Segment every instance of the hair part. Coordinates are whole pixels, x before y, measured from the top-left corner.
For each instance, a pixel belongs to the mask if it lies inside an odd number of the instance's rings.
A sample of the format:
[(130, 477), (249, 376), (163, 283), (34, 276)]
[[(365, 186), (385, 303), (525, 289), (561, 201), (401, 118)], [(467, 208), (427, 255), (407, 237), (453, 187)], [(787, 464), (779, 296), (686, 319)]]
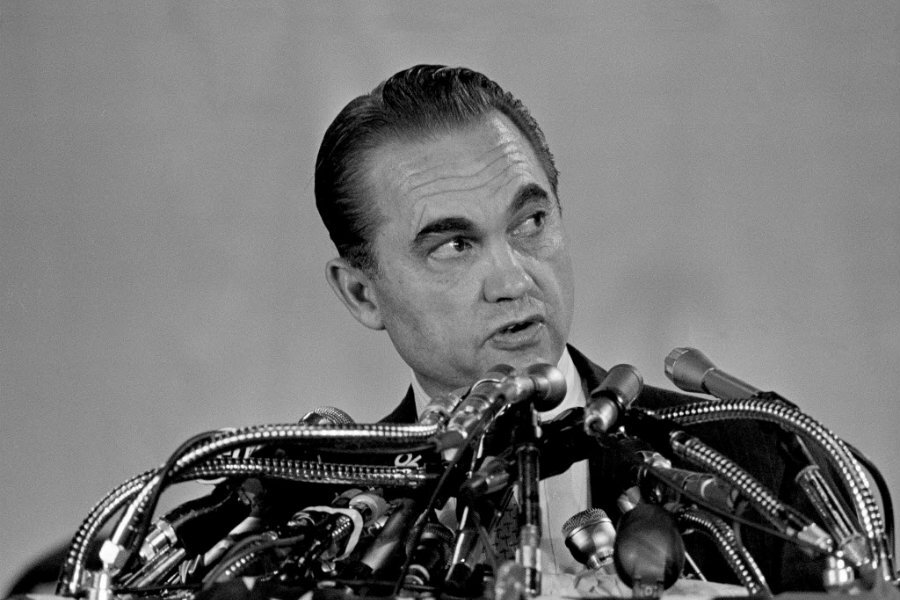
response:
[(449, 132), (478, 122), (496, 111), (508, 117), (530, 143), (547, 176), (553, 192), (557, 194), (558, 172), (542, 131), (523, 103), (481, 73), (460, 67), (453, 68), (437, 65), (419, 65), (397, 73), (380, 84), (370, 93), (356, 98), (346, 105), (327, 129), (319, 149), (315, 169), (315, 192), (317, 209), (339, 254), (355, 267), (368, 272), (377, 271), (377, 261), (373, 246), (374, 237), (382, 218), (371, 199), (367, 199), (367, 160), (372, 151), (391, 141), (406, 141)]

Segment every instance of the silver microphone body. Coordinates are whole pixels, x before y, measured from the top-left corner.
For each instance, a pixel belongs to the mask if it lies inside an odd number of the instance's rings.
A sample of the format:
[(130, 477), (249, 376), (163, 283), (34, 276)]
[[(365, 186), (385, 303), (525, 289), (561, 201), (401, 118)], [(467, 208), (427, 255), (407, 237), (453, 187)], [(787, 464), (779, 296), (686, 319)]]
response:
[(625, 363), (612, 367), (601, 384), (590, 393), (584, 412), (584, 430), (589, 435), (604, 434), (614, 428), (622, 413), (627, 410), (640, 394), (643, 387), (643, 379), (639, 372), (632, 366)]
[(751, 398), (759, 394), (761, 390), (719, 369), (701, 352), (694, 348), (685, 347), (673, 349), (665, 359), (665, 374), (679, 389), (689, 392), (710, 394), (722, 400), (741, 400)]

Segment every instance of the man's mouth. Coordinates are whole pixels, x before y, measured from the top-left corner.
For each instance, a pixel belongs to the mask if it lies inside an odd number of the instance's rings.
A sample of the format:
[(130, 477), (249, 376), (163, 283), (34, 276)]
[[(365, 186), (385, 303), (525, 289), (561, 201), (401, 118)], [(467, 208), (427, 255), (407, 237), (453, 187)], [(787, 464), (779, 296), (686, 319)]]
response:
[(534, 317), (509, 323), (495, 330), (491, 336), (491, 340), (494, 345), (506, 349), (514, 349), (523, 346), (529, 345), (535, 342), (539, 333), (543, 327), (543, 320), (537, 317)]
[(515, 333), (519, 331), (523, 330), (534, 324), (535, 322), (531, 320), (527, 320), (514, 323), (510, 325), (499, 330), (498, 333), (503, 334)]

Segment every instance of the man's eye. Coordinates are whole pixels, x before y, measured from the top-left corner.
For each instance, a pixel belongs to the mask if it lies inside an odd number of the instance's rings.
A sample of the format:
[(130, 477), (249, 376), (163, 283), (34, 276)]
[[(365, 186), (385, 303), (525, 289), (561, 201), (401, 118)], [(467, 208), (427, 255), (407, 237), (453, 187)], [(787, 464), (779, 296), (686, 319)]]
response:
[(431, 258), (444, 259), (456, 258), (471, 248), (471, 244), (469, 240), (461, 237), (455, 237), (437, 246), (431, 253)]
[(533, 234), (541, 230), (547, 218), (547, 213), (542, 210), (531, 215), (523, 221), (520, 224), (515, 230), (515, 233), (525, 235)]

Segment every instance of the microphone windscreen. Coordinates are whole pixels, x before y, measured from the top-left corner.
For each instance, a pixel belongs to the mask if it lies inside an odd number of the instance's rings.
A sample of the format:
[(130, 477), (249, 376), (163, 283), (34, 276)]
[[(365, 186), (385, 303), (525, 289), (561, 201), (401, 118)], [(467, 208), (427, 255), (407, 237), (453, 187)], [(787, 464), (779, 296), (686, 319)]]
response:
[(637, 586), (643, 590), (656, 588), (659, 593), (673, 585), (682, 571), (685, 559), (684, 544), (673, 515), (658, 505), (642, 503), (625, 514), (619, 522), (614, 547), (614, 562), (617, 573), (624, 583), (635, 590), (636, 597), (646, 597), (654, 594), (638, 593)]
[(328, 425), (353, 424), (354, 421), (349, 414), (339, 408), (328, 406), (316, 408), (304, 415), (300, 420), (300, 424), (313, 425)]
[(554, 409), (562, 403), (566, 395), (567, 387), (565, 377), (559, 369), (551, 365), (543, 363), (538, 363), (528, 367), (524, 375), (532, 379), (535, 393), (532, 402), (536, 411), (545, 412)]
[(577, 561), (593, 569), (598, 569), (611, 562), (616, 533), (608, 516), (601, 508), (590, 508), (575, 514), (564, 523), (562, 530), (566, 546)]
[(697, 349), (688, 347), (679, 347), (672, 350), (666, 357), (664, 362), (665, 374), (678, 388), (688, 392), (701, 393), (707, 393), (704, 384), (704, 379), (707, 373), (716, 367), (708, 357)]

